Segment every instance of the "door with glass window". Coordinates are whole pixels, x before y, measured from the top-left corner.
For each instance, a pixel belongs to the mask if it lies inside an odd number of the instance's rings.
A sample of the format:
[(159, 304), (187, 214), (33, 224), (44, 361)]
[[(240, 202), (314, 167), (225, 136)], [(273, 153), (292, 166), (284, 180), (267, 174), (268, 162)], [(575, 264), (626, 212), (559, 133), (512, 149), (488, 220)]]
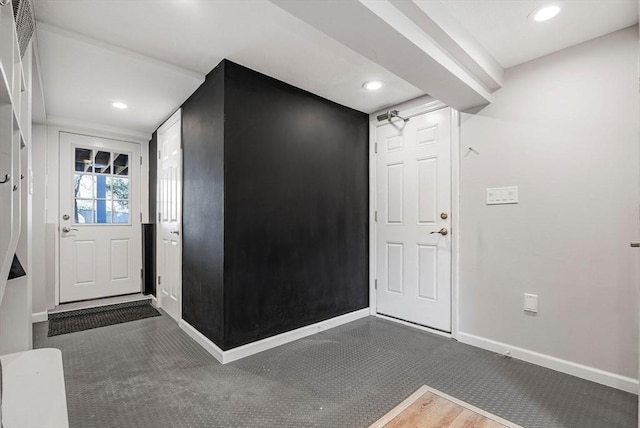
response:
[(60, 180), (59, 184), (60, 236), (60, 302), (78, 301), (139, 292), (141, 288), (141, 258), (140, 177), (140, 145), (126, 142), (69, 133), (60, 132)]

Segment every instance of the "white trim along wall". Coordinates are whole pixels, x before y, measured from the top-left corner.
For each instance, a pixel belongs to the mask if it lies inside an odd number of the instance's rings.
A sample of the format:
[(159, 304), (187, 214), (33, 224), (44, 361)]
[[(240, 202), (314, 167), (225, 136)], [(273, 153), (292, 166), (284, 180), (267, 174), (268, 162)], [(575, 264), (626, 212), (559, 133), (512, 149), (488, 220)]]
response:
[(364, 318), (369, 316), (369, 308), (365, 308), (360, 310), (352, 312), (323, 321), (280, 334), (225, 351), (220, 348), (185, 321), (181, 320), (179, 323), (180, 328), (184, 331), (209, 353), (217, 359), (220, 363), (224, 364), (294, 341), (359, 319)]
[(510, 357), (529, 362), (544, 367), (575, 376), (608, 386), (636, 394), (638, 393), (638, 380), (616, 374), (581, 364), (547, 355), (541, 353), (488, 339), (459, 331), (458, 338), (460, 342), (488, 350), (503, 355), (508, 351)]

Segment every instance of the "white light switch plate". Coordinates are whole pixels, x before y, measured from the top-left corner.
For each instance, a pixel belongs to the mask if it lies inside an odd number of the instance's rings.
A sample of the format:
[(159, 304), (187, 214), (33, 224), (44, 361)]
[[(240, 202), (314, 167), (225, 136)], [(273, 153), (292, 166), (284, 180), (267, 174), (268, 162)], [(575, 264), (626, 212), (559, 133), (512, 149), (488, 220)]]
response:
[(518, 204), (518, 186), (510, 186), (512, 187), (490, 188), (486, 188), (486, 205), (507, 204)]
[(537, 313), (538, 311), (538, 296), (533, 294), (529, 294), (525, 293), (524, 296), (524, 310), (528, 312)]

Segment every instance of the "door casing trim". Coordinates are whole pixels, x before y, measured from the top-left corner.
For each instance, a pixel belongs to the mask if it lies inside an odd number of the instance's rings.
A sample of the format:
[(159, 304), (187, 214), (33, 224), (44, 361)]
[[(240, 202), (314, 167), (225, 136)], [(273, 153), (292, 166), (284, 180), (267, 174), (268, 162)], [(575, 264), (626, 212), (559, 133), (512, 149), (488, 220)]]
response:
[[(60, 299), (60, 277), (61, 273), (60, 244), (60, 219), (62, 214), (60, 200), (61, 171), (59, 167), (60, 159), (60, 134), (65, 133), (140, 145), (140, 151), (141, 161), (139, 183), (140, 187), (140, 209), (142, 217), (141, 224), (148, 220), (148, 178), (148, 166), (149, 162), (148, 155), (148, 142), (142, 139), (132, 131), (116, 133), (95, 129), (81, 121), (73, 122), (75, 126), (69, 126), (49, 120), (46, 125), (46, 151), (48, 159), (52, 151), (56, 156), (46, 160), (45, 197), (45, 226), (52, 226), (51, 230), (46, 230), (46, 234), (52, 234), (53, 241), (51, 251), (46, 257), (52, 257), (52, 277), (47, 278), (53, 281), (53, 308), (47, 300), (47, 310), (53, 309), (61, 304)], [(44, 288), (51, 289), (48, 280)], [(141, 279), (140, 286), (142, 291), (143, 284)]]
[[(156, 251), (155, 264), (156, 262), (156, 276), (154, 279), (156, 286), (155, 306), (162, 309), (161, 300), (159, 295), (160, 291), (158, 285), (158, 270), (157, 268), (160, 264), (160, 254), (161, 232), (157, 218), (157, 213), (159, 212), (160, 200), (158, 181), (159, 174), (161, 170), (161, 160), (158, 156), (160, 149), (159, 139), (160, 133), (174, 125), (176, 122), (180, 121), (180, 127), (182, 118), (181, 113), (182, 109), (178, 108), (157, 130), (158, 140), (156, 146), (156, 151), (154, 155), (156, 159), (156, 218), (153, 219), (155, 225)], [(183, 284), (183, 264), (181, 257), (180, 264), (180, 271), (178, 272), (180, 279), (180, 287), (178, 307), (178, 317), (175, 321), (179, 322), (182, 320)], [(182, 147), (182, 129), (180, 129), (180, 185), (183, 186), (184, 170), (184, 155)], [(180, 248), (180, 254), (182, 255), (183, 248), (182, 233), (182, 219), (183, 213), (180, 211), (180, 238), (179, 242)], [(183, 188), (180, 191), (181, 199), (183, 194)], [(181, 200), (179, 209), (183, 209)]]
[[(450, 334), (419, 325), (406, 322), (377, 313), (376, 288), (377, 271), (376, 244), (377, 223), (375, 219), (375, 213), (377, 209), (377, 183), (376, 158), (377, 154), (375, 150), (376, 138), (376, 130), (378, 126), (377, 113), (370, 114), (369, 133), (369, 282), (369, 305), (370, 315), (379, 317), (387, 320), (452, 338), (457, 339), (459, 328), (459, 314), (458, 310), (459, 290), (459, 229), (460, 223), (459, 212), (460, 136), (459, 112), (451, 108), (450, 122), (451, 126), (451, 181), (452, 223), (451, 286), (451, 326), (452, 330)], [(399, 110), (399, 115), (408, 118), (449, 107), (440, 101), (434, 100), (427, 100), (417, 106), (403, 109), (402, 105), (389, 108)]]

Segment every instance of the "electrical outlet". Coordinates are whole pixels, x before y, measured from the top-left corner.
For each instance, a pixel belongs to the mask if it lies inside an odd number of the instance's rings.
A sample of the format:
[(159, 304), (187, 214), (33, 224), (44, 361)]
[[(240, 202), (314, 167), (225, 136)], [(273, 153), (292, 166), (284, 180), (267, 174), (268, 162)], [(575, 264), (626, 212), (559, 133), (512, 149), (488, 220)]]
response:
[(524, 296), (524, 310), (531, 313), (538, 313), (538, 297), (537, 295), (525, 293)]

